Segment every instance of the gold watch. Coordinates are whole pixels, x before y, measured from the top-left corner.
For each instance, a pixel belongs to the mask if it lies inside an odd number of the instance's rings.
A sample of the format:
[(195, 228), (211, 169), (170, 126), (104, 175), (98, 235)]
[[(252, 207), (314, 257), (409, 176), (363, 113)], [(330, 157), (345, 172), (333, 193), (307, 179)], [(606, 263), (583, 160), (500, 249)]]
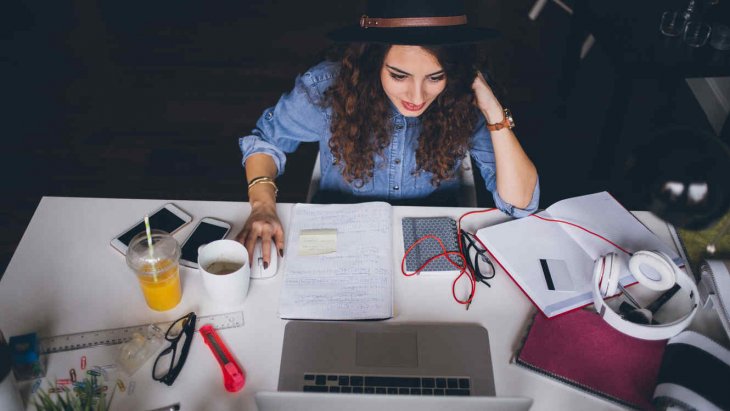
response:
[(487, 124), (487, 129), (491, 131), (495, 131), (500, 130), (503, 128), (513, 129), (515, 127), (515, 123), (510, 110), (506, 108), (502, 111), (504, 111), (504, 117), (502, 121), (498, 123), (492, 124)]

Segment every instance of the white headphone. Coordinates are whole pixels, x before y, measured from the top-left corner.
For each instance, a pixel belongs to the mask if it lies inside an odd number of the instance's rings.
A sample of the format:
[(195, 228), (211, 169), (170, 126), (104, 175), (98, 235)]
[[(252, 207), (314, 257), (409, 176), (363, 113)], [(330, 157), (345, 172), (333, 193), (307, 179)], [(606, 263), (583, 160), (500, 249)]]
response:
[[(617, 253), (609, 253), (598, 258), (595, 263), (593, 277), (593, 299), (596, 310), (607, 323), (620, 332), (640, 339), (651, 340), (661, 340), (671, 338), (686, 328), (691, 322), (697, 312), (699, 295), (695, 283), (684, 271), (680, 270), (666, 254), (656, 251), (637, 251), (628, 261)], [(620, 276), (627, 266), (631, 273), (641, 285), (656, 291), (662, 291), (670, 289), (676, 283), (682, 288), (676, 296), (689, 297), (692, 309), (686, 315), (679, 319), (669, 323), (654, 325), (639, 324), (625, 319), (606, 304), (604, 298), (616, 295)]]

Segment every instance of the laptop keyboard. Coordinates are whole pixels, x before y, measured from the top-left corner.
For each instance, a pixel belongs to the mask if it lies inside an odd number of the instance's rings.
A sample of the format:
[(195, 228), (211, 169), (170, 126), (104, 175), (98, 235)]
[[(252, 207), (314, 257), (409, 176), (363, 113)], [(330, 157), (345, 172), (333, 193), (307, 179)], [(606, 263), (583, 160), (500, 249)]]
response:
[(470, 396), (470, 378), (460, 377), (413, 377), (403, 376), (399, 377), (389, 376), (316, 374), (304, 374), (303, 392), (317, 392), (371, 394), (410, 395), (449, 396)]

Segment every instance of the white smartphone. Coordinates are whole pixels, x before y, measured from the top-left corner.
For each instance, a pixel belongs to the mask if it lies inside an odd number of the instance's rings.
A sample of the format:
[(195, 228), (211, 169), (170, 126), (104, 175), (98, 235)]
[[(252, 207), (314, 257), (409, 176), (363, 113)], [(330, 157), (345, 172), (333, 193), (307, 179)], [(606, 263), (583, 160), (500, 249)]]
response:
[(193, 268), (198, 268), (197, 259), (198, 261), (198, 248), (213, 241), (225, 238), (231, 227), (230, 224), (224, 221), (209, 217), (204, 217), (197, 225), (192, 232), (184, 242), (181, 248), (181, 253), (180, 264)]
[[(162, 230), (171, 234), (192, 221), (192, 217), (174, 204), (167, 203), (149, 215), (150, 228)], [(145, 226), (144, 221), (143, 219), (117, 236), (111, 242), (111, 246), (126, 256), (128, 246), (133, 237), (138, 234), (145, 231)]]

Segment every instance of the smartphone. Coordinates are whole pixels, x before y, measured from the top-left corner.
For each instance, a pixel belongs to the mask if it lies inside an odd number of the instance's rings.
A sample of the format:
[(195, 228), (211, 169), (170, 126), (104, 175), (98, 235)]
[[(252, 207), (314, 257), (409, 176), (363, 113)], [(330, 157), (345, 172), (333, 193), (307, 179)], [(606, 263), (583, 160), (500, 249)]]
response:
[(204, 217), (198, 224), (184, 242), (181, 248), (181, 253), (180, 264), (193, 268), (198, 268), (197, 259), (198, 261), (198, 248), (203, 245), (219, 239), (223, 239), (227, 234), (231, 227), (229, 223), (210, 217)]
[[(167, 203), (149, 215), (150, 228), (162, 230), (171, 234), (192, 221), (192, 217), (174, 204)], [(139, 233), (145, 232), (145, 226), (144, 221), (142, 218), (140, 221), (114, 238), (111, 242), (111, 246), (126, 256), (128, 246), (133, 237)]]

